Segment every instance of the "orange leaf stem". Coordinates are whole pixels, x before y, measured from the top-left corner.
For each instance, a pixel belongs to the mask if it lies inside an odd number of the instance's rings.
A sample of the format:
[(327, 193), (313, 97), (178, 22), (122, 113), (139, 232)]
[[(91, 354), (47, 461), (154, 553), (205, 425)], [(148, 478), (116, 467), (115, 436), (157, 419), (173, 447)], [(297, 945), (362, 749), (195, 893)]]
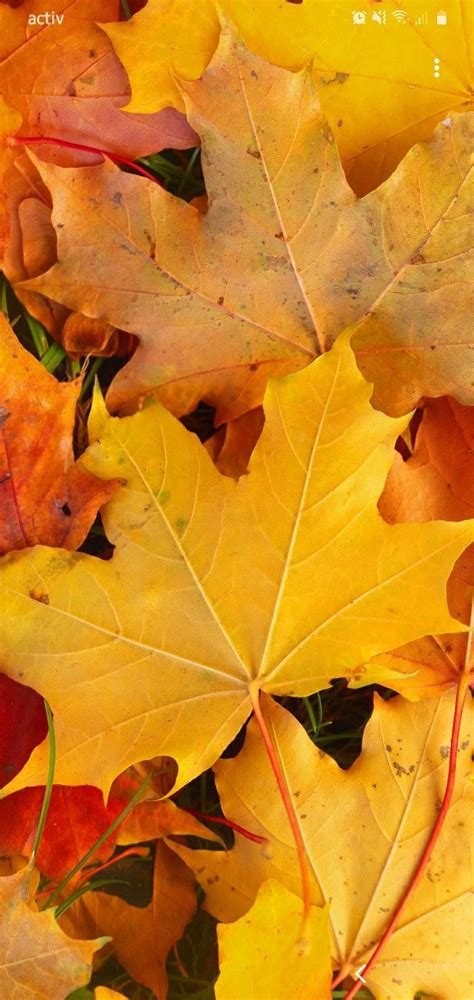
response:
[(187, 808), (183, 810), (201, 820), (216, 824), (220, 824), (230, 828), (247, 839), (257, 843), (266, 843), (266, 838), (265, 837), (252, 833), (245, 828), (224, 817), (213, 817), (191, 808)]
[(253, 710), (277, 783), (281, 797), (292, 831), (296, 847), (301, 875), (303, 907), (303, 926), (308, 918), (311, 904), (309, 870), (306, 851), (294, 805), (292, 801), (289, 789), (274, 745), (260, 707), (260, 693), (257, 687), (251, 684), (249, 689)]
[(47, 136), (36, 137), (20, 136), (10, 137), (7, 141), (8, 144), (22, 145), (43, 144), (49, 144), (64, 148), (72, 149), (104, 156), (116, 163), (126, 165), (134, 171), (141, 174), (161, 187), (164, 187), (154, 175), (139, 164), (119, 154), (115, 153), (96, 147), (81, 144), (74, 142)]
[[(458, 683), (451, 738), (447, 782), (441, 806), (435, 823), (411, 881), (404, 893), (386, 929), (368, 963), (362, 968), (361, 973), (365, 979), (376, 963), (382, 950), (388, 942), (394, 931), (407, 904), (425, 871), (439, 837), (450, 806), (455, 783), (458, 747), (460, 729), (466, 696), (471, 678), (469, 673), (461, 673)], [(353, 985), (346, 995), (345, 1000), (353, 1000), (363, 984), (359, 981)], [(341, 981), (341, 972), (332, 983), (332, 989)], [(348, 973), (343, 971), (342, 978)]]

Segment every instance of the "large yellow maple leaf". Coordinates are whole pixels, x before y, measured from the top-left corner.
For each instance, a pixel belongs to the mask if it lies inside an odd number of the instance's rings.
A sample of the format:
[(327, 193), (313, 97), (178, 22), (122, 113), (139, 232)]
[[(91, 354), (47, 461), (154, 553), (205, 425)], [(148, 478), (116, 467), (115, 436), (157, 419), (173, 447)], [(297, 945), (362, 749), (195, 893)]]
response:
[[(423, 395), (452, 394), (467, 404), (472, 401), (469, 275), (472, 228), (469, 223), (471, 133), (474, 115), (459, 115), (440, 125), (431, 141), (413, 148), (387, 182), (363, 199), (357, 199), (344, 176), (334, 140), (307, 71), (296, 74), (273, 66), (249, 52), (230, 30), (222, 31), (218, 50), (200, 82), (185, 85), (185, 98), (191, 124), (201, 136), (209, 207), (205, 214), (142, 178), (123, 173), (111, 164), (71, 171), (39, 163), (39, 171), (53, 195), (59, 261), (50, 270), (19, 285), (138, 336), (138, 349), (110, 386), (108, 401), (111, 409), (134, 405), (144, 394), (153, 392), (178, 415), (191, 410), (201, 398), (218, 407), (217, 422), (229, 420), (260, 404), (267, 377), (300, 369), (352, 324), (356, 324), (355, 346), (362, 372), (375, 383), (375, 404), (395, 415), (405, 412)], [(447, 240), (454, 249), (446, 255)]]
[[(341, 769), (334, 760), (312, 744), (304, 729), (290, 713), (266, 697), (263, 701), (266, 720), (292, 796), (311, 871), (313, 904), (328, 903), (333, 967), (354, 972), (367, 962), (415, 871), (436, 818), (446, 783), (451, 729), (455, 698), (451, 691), (437, 700), (431, 699), (414, 705), (399, 697), (386, 702), (376, 694), (373, 714), (366, 727), (361, 755), (347, 772)], [(472, 890), (473, 792), (471, 759), (473, 708), (468, 702), (460, 734), (455, 792), (444, 826), (428, 866), (376, 966), (367, 975), (367, 986), (377, 1000), (409, 1000), (419, 991), (449, 1000), (470, 995), (472, 980), (472, 942), (468, 923)], [(219, 761), (214, 770), (225, 815), (268, 841), (265, 851), (240, 836), (231, 852), (195, 851), (173, 843), (172, 848), (191, 866), (207, 894), (206, 908), (221, 921), (234, 921), (248, 912), (258, 888), (269, 879), (279, 879), (290, 892), (300, 893), (300, 875), (293, 837), (255, 719), (249, 723), (245, 745), (237, 758)]]
[[(413, 144), (431, 135), (434, 125), (452, 109), (467, 110), (472, 104), (473, 73), (469, 42), (474, 30), (472, 4), (467, 0), (448, 0), (442, 5), (448, 22), (441, 27), (436, 22), (436, 13), (432, 4), (425, 23), (416, 23), (422, 9), (409, 2), (403, 24), (392, 17), (399, 4), (390, 0), (383, 7), (385, 25), (372, 19), (372, 11), (381, 16), (374, 2), (365, 3), (366, 22), (363, 27), (353, 22), (354, 6), (353, 0), (307, 0), (303, 3), (283, 3), (279, 0), (221, 0), (218, 6), (232, 18), (250, 48), (276, 65), (297, 71), (312, 59), (322, 105), (337, 138), (339, 150), (354, 189), (361, 195), (386, 178)], [(217, 45), (219, 30), (216, 5), (209, 0), (192, 3), (187, 0), (152, 0), (127, 23), (103, 25), (129, 75), (133, 89), (129, 110), (149, 113), (170, 104), (182, 109), (182, 97), (176, 85), (176, 77), (191, 80), (201, 76)], [(433, 58), (440, 59), (441, 77), (433, 77)]]
[[(467, 630), (448, 615), (444, 583), (457, 556), (474, 537), (474, 522), (387, 525), (376, 506), (392, 461), (394, 442), (406, 422), (374, 410), (369, 403), (371, 388), (359, 372), (346, 338), (340, 338), (331, 351), (297, 374), (270, 383), (265, 400), (266, 424), (251, 460), (249, 475), (236, 482), (219, 475), (201, 442), (156, 402), (129, 418), (112, 418), (97, 397), (89, 427), (94, 442), (82, 458), (84, 468), (104, 478), (121, 477), (123, 485), (103, 510), (105, 530), (116, 549), (110, 561), (43, 547), (5, 557), (2, 563), (2, 670), (42, 692), (54, 711), (57, 742), (56, 782), (68, 784), (93, 784), (107, 790), (114, 777), (131, 763), (160, 753), (177, 759), (180, 786), (213, 763), (247, 718), (257, 689), (280, 695), (303, 696), (322, 688), (335, 676), (348, 675), (371, 656), (428, 633)], [(44, 783), (48, 750), (42, 743), (8, 789)]]

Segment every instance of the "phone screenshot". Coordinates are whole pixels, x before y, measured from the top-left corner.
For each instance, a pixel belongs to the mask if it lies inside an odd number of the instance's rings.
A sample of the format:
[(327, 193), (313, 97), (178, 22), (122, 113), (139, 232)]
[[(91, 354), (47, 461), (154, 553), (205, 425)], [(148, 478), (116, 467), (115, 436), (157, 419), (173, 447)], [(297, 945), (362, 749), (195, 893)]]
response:
[(212, 0), (2, 0), (0, 18), (0, 1000), (474, 1000), (472, 871), (474, 616), (473, 0)]

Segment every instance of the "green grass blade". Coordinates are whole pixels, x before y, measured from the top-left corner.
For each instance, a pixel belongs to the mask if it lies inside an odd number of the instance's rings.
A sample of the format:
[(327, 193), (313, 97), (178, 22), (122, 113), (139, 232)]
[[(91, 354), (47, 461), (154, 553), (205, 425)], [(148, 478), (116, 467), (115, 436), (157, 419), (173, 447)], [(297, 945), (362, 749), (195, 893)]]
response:
[(8, 304), (7, 293), (7, 286), (6, 281), (3, 275), (1, 277), (2, 281), (0, 303), (0, 308), (5, 317), (9, 320)]
[(45, 352), (40, 358), (42, 366), (51, 374), (53, 374), (59, 366), (66, 356), (66, 353), (59, 343), (53, 342), (49, 346)]
[(180, 196), (193, 170), (195, 163), (200, 152), (200, 147), (196, 147), (193, 152), (190, 158), (186, 168), (183, 174), (181, 181), (177, 190), (177, 196)]
[(87, 372), (87, 374), (84, 380), (80, 396), (80, 399), (83, 400), (88, 390), (91, 383), (94, 379), (99, 369), (103, 363), (105, 359), (101, 357), (95, 358), (92, 364)]
[(28, 327), (33, 343), (37, 355), (40, 359), (44, 356), (48, 349), (49, 345), (48, 337), (44, 328), (37, 320), (25, 312), (24, 317)]
[(59, 919), (70, 906), (89, 891), (112, 885), (130, 885), (125, 879), (106, 878), (95, 881), (91, 881), (80, 887), (67, 899), (57, 907), (55, 913), (56, 919)]
[(49, 807), (53, 787), (56, 756), (56, 748), (53, 718), (49, 703), (44, 699), (44, 704), (47, 718), (49, 741), (49, 763), (47, 781), (40, 815), (33, 846), (32, 855), (32, 861), (36, 858), (43, 832)]

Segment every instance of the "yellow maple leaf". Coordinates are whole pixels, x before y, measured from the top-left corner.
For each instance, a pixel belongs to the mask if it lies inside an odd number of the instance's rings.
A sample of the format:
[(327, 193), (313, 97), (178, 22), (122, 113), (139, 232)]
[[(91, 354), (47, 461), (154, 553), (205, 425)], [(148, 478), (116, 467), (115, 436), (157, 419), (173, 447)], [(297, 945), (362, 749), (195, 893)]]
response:
[(288, 1000), (331, 1000), (331, 970), (327, 908), (311, 907), (305, 923), (305, 943), (298, 941), (298, 929), (301, 925), (302, 901), (277, 881), (269, 880), (260, 886), (255, 903), (245, 916), (230, 925), (221, 925), (217, 928), (220, 974), (215, 986), (216, 1000), (240, 1000), (244, 997), (254, 1000)]
[[(250, 464), (250, 473), (237, 483), (220, 475), (199, 440), (156, 402), (129, 418), (111, 418), (97, 396), (89, 427), (94, 442), (81, 460), (86, 469), (105, 479), (121, 477), (123, 485), (103, 511), (104, 526), (115, 549), (111, 560), (41, 547), (2, 559), (2, 670), (41, 691), (54, 711), (57, 743), (56, 782), (68, 784), (93, 784), (107, 790), (115, 776), (129, 764), (162, 753), (178, 760), (180, 786), (212, 764), (247, 719), (257, 688), (274, 694), (304, 696), (328, 685), (332, 677), (354, 673), (373, 655), (430, 632), (466, 631), (466, 626), (452, 619), (446, 607), (445, 582), (454, 561), (473, 538), (474, 522), (387, 525), (376, 506), (392, 461), (394, 442), (407, 419), (391, 418), (370, 407), (371, 386), (360, 375), (346, 337), (339, 339), (333, 349), (298, 374), (270, 382), (265, 401), (266, 422)], [(44, 783), (48, 750), (46, 742), (36, 749), (9, 789)]]
[[(94, 443), (80, 460), (86, 469), (105, 479), (121, 477), (123, 485), (103, 511), (105, 529), (116, 550), (111, 561), (42, 547), (2, 559), (2, 671), (42, 692), (53, 708), (57, 741), (56, 782), (67, 784), (93, 784), (108, 790), (114, 777), (130, 763), (164, 753), (179, 761), (179, 786), (212, 765), (251, 712), (251, 694), (258, 688), (279, 695), (306, 695), (327, 686), (332, 677), (360, 675), (360, 664), (376, 654), (428, 633), (467, 630), (448, 615), (444, 584), (454, 561), (473, 538), (474, 522), (387, 525), (375, 506), (392, 460), (394, 442), (407, 420), (376, 412), (369, 403), (371, 388), (360, 375), (346, 338), (340, 338), (332, 350), (300, 373), (270, 383), (265, 400), (266, 424), (251, 461), (249, 475), (236, 483), (218, 474), (200, 441), (156, 402), (130, 418), (111, 418), (97, 395), (89, 427)], [(48, 742), (38, 747), (8, 790), (44, 782)]]
[[(407, 13), (402, 25), (392, 18), (398, 4), (391, 0), (384, 7), (385, 25), (372, 19), (372, 10), (365, 5), (366, 22), (362, 28), (353, 20), (354, 8), (353, 0), (305, 0), (304, 4), (283, 3), (279, 0), (220, 0), (219, 7), (236, 23), (248, 47), (278, 66), (297, 71), (312, 59), (322, 105), (335, 132), (342, 158), (354, 189), (361, 194), (373, 188), (391, 173), (412, 145), (431, 135), (434, 125), (454, 109), (467, 111), (472, 105), (472, 68), (467, 41), (474, 31), (472, 4), (465, 0), (448, 0), (442, 5), (448, 20), (440, 31), (432, 8), (426, 23), (416, 24), (419, 11)], [(180, 109), (184, 107), (175, 79), (199, 79), (217, 46), (219, 28), (215, 5), (209, 0), (191, 5), (187, 0), (152, 0), (128, 22), (103, 25), (130, 77), (133, 98), (127, 108), (136, 112), (149, 112), (172, 105)], [(433, 76), (433, 58), (441, 59), (442, 74), (437, 81)]]
[[(376, 694), (373, 714), (366, 727), (361, 755), (346, 772), (313, 744), (303, 728), (290, 713), (266, 697), (264, 712), (293, 797), (311, 871), (313, 904), (328, 903), (332, 958), (335, 969), (357, 970), (367, 962), (413, 874), (435, 820), (446, 783), (450, 736), (455, 699), (452, 691), (437, 700), (431, 699), (415, 705), (399, 697), (386, 702)], [(380, 959), (367, 978), (367, 986), (378, 1000), (408, 1000), (419, 990), (451, 1000), (464, 996), (472, 975), (471, 942), (467, 918), (472, 888), (471, 864), (473, 811), (473, 785), (470, 778), (473, 706), (467, 703), (461, 731), (455, 792), (445, 823), (428, 866)], [(215, 767), (216, 781), (225, 815), (268, 841), (265, 850), (238, 836), (231, 852), (195, 851), (173, 843), (172, 848), (191, 866), (207, 894), (206, 908), (220, 920), (232, 921), (247, 913), (257, 887), (269, 879), (278, 879), (292, 892), (300, 893), (299, 869), (293, 838), (256, 722), (250, 721), (244, 747), (237, 758), (219, 761)]]

